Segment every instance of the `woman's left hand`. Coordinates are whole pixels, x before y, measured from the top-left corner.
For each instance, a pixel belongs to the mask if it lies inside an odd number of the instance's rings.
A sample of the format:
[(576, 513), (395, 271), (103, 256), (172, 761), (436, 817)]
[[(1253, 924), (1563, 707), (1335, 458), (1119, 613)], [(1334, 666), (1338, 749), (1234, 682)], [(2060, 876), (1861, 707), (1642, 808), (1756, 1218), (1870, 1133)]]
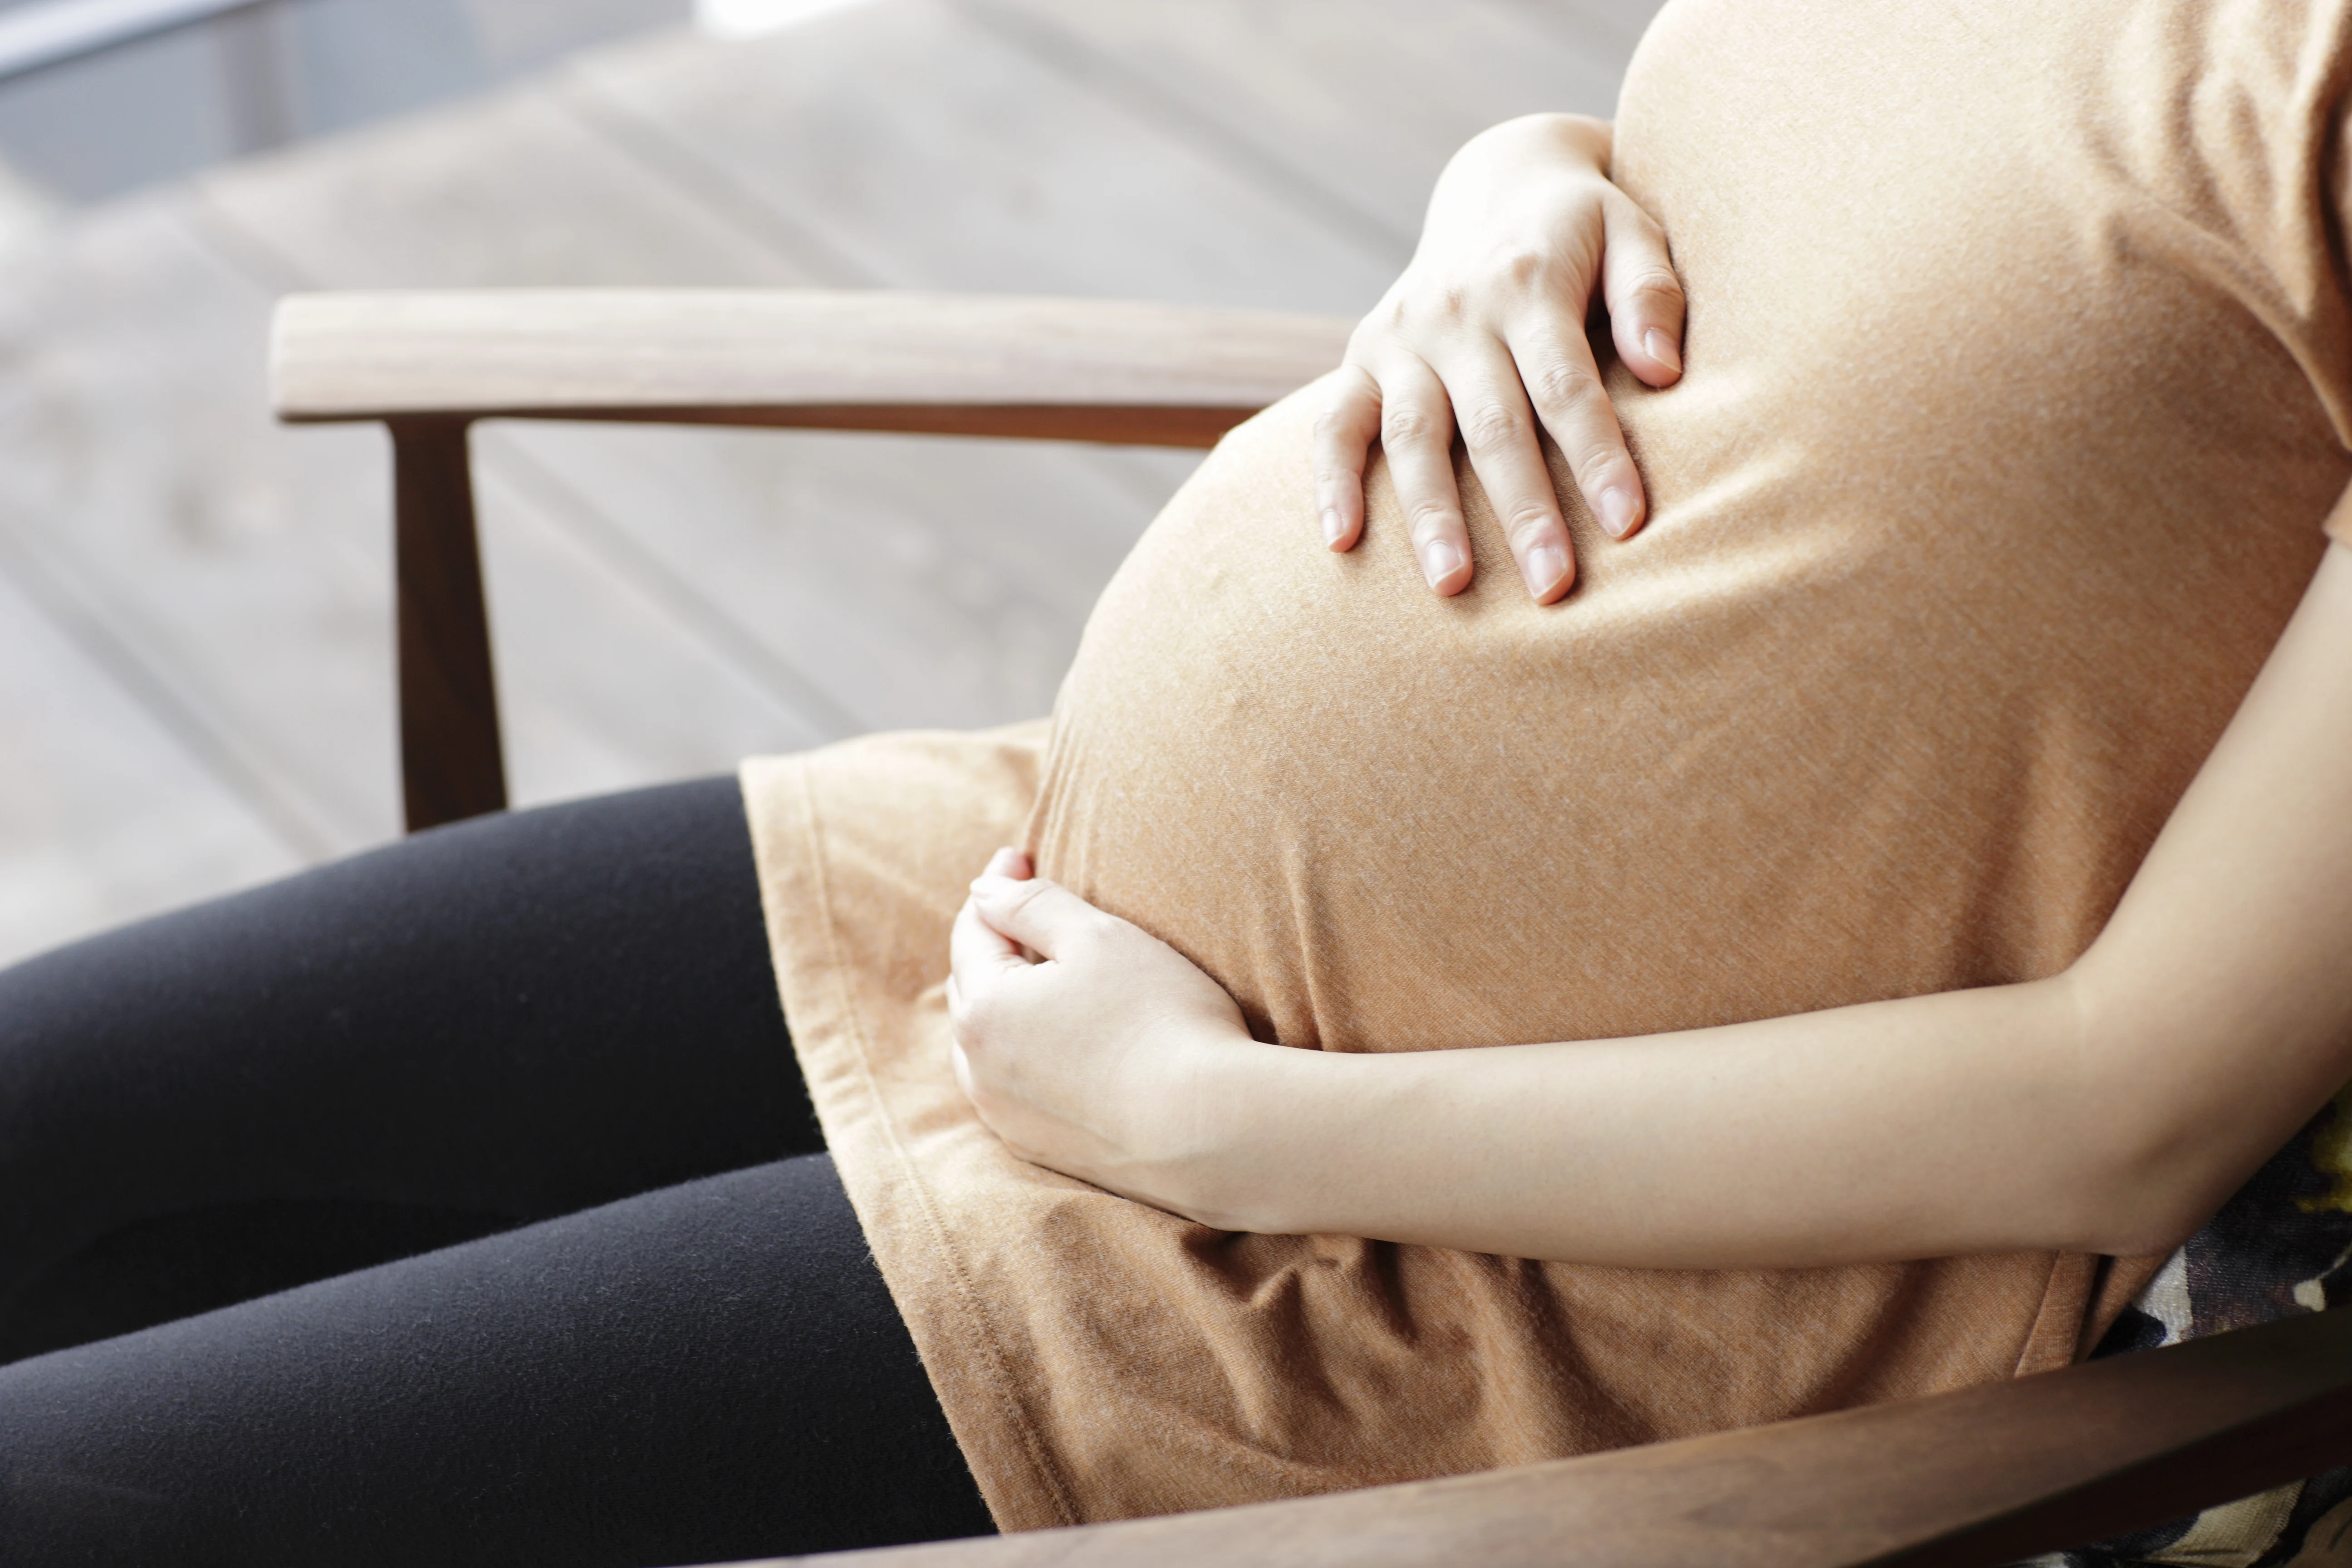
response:
[(1188, 1217), (1218, 1224), (1200, 1177), (1216, 1167), (1216, 1147), (1228, 1120), (1218, 1110), (1247, 1058), (1276, 1049), (1251, 1039), (1236, 1005), (1216, 982), (1167, 944), (1048, 880), (1034, 878), (1025, 855), (1002, 848), (975, 882), (953, 926), (948, 996), (956, 1077), (985, 1123), (1023, 1158)]
[(1322, 384), (1313, 458), (1318, 507), (1331, 550), (1352, 550), (1365, 527), (1363, 474), (1374, 442), (1383, 450), (1418, 563), (1432, 590), (1449, 596), (1469, 586), (1474, 566), (1451, 451), (1457, 430), (1532, 596), (1548, 604), (1568, 594), (1575, 576), (1573, 551), (1538, 434), (1548, 432), (1570, 463), (1591, 513), (1614, 539), (1631, 536), (1647, 514), (1645, 491), (1586, 334), (1588, 312), (1596, 298), (1605, 303), (1618, 358), (1642, 383), (1662, 389), (1680, 380), (1685, 299), (1663, 228), (1611, 179), (1614, 133), (1609, 123), (1576, 115), (1538, 114), (1507, 121), (1476, 136), (1450, 161), (1433, 193), (1423, 234), (1408, 268), (1352, 334), (1342, 368)]

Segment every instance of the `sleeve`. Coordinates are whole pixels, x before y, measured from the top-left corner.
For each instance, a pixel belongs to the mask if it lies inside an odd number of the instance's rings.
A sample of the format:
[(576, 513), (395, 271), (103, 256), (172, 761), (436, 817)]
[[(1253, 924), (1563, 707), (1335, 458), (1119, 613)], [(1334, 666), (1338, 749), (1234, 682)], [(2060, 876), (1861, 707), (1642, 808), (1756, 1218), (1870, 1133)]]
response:
[[(2116, 142), (2179, 232), (2183, 257), (2253, 312), (2298, 362), (2344, 447), (2352, 450), (2352, 270), (2347, 270), (2347, 233), (2352, 231), (2352, 0), (2213, 0), (2180, 26), (2180, 6), (2158, 4), (2145, 10), (2173, 21), (2142, 54), (2161, 89), (2134, 100), (2135, 121)], [(2340, 507), (2326, 524), (2332, 536), (2346, 540), (2352, 520)]]

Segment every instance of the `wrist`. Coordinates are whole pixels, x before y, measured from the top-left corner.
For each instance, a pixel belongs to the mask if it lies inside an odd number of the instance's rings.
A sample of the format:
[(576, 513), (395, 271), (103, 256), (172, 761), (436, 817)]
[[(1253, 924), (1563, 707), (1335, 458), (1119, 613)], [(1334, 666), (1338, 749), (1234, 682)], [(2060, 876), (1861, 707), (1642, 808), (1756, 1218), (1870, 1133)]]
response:
[(1612, 141), (1609, 122), (1565, 113), (1526, 116), (1488, 129), (1463, 146), (1447, 164), (1433, 189), (1416, 260), (1523, 230), (1548, 231), (1559, 223), (1563, 211), (1580, 215), (1592, 188), (1607, 184)]
[(1349, 1081), (1364, 1061), (1356, 1056), (1272, 1045), (1244, 1037), (1221, 1040), (1202, 1053), (1195, 1068), (1180, 1149), (1167, 1169), (1177, 1211), (1200, 1223), (1225, 1230), (1275, 1235), (1305, 1234), (1322, 1228), (1316, 1216), (1329, 1208), (1323, 1188), (1337, 1168), (1326, 1135), (1344, 1126)]

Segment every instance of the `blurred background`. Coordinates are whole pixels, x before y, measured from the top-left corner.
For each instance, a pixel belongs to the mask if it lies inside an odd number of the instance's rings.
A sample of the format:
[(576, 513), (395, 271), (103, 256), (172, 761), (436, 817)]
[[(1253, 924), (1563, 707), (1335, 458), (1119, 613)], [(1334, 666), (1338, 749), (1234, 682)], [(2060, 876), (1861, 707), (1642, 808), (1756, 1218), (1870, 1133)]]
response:
[[(597, 284), (929, 288), (1158, 298), (1354, 314), (1369, 306), (1408, 256), (1428, 186), (1451, 150), (1486, 123), (1540, 108), (1605, 113), (1654, 0), (0, 0), (0, 960), (392, 838), (399, 830), (393, 713), (387, 450), (373, 427), (278, 429), (266, 416), (265, 325), (279, 293), (332, 288)], [(1194, 458), (1167, 452), (879, 437), (537, 425), (484, 426), (476, 436), (485, 557), (514, 797), (520, 805), (730, 769), (742, 754), (800, 748), (877, 727), (989, 724), (1045, 712), (1095, 594)]]

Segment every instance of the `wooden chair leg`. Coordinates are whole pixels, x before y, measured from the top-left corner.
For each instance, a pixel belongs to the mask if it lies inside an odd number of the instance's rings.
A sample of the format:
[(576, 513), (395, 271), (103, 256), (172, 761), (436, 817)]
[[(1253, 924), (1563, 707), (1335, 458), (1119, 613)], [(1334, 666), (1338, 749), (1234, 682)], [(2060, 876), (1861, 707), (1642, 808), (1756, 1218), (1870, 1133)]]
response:
[(410, 832), (505, 808), (507, 791), (468, 458), (468, 420), (462, 417), (416, 417), (387, 420), (394, 447), (399, 714), (405, 819)]

